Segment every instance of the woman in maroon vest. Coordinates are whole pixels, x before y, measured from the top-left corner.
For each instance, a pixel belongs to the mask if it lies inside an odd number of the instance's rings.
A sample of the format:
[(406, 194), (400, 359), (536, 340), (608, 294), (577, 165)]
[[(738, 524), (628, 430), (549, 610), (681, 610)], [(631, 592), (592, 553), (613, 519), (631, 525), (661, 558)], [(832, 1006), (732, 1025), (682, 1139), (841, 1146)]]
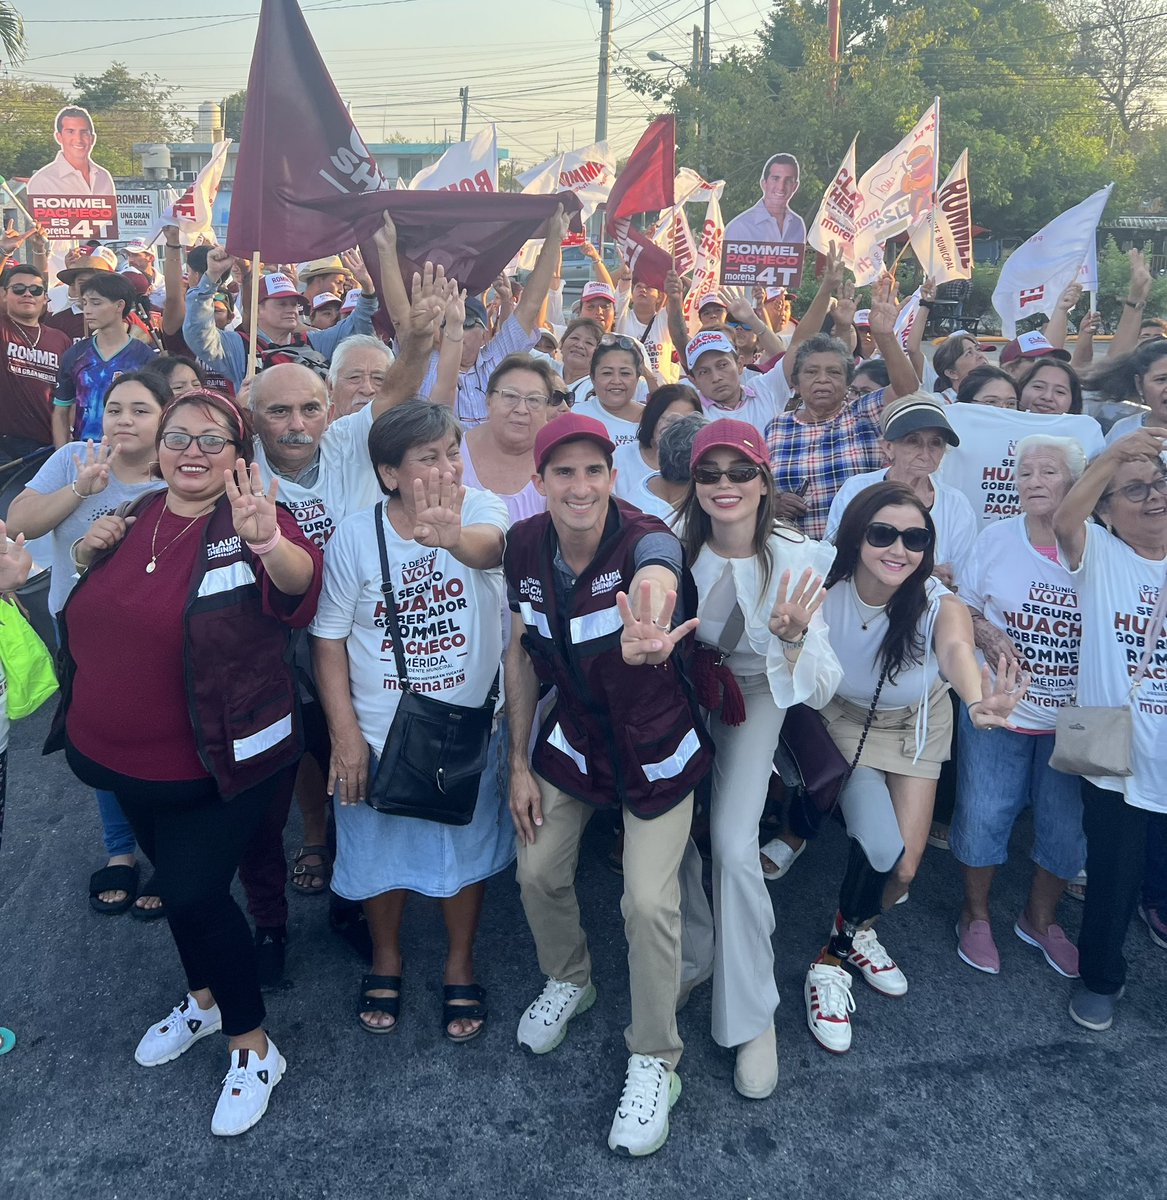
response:
[(134, 1057), (144, 1067), (171, 1062), (202, 1037), (220, 1030), (229, 1036), (231, 1064), (212, 1121), (213, 1134), (240, 1134), (259, 1120), (287, 1064), (263, 1029), (264, 1011), (249, 928), (229, 889), (240, 859), (276, 797), (288, 796), (302, 747), (295, 681), (286, 660), (291, 628), (306, 626), (315, 612), (322, 571), (321, 553), (304, 538), (291, 514), (276, 504), (277, 481), (266, 494), (251, 458), (252, 431), (236, 404), (213, 393), (195, 392), (173, 402), (161, 418), (157, 446), (159, 470), (168, 487), (137, 502), (135, 512), (100, 517), (73, 549), (81, 579), (62, 612), (64, 745), (70, 765), (84, 783), (113, 791), (151, 861), (189, 986), (185, 999), (141, 1038)]

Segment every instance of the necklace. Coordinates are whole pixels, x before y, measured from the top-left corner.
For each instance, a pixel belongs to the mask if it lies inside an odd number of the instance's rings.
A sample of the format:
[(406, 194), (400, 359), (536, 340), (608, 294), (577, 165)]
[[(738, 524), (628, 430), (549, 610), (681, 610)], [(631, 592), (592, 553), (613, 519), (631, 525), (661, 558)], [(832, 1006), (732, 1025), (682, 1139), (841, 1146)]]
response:
[(853, 581), (849, 581), (849, 592), (853, 600), (862, 630), (866, 631), (871, 623), (886, 612), (886, 605), (871, 605), (861, 599), (858, 593)]
[(165, 545), (160, 550), (156, 549), (156, 539), (159, 531), (162, 518), (168, 510), (164, 501), (152, 535), (151, 548), (151, 558), (145, 569), (146, 573), (151, 574), (155, 571), (158, 557), (178, 540), (200, 519), (205, 516), (206, 512), (199, 513), (193, 518), (188, 523), (173, 539)]
[(39, 344), (39, 341), (43, 331), (43, 326), (36, 325), (36, 337), (34, 341), (30, 339), (26, 331), (26, 327), (18, 322), (13, 321), (13, 325), (21, 335), (23, 339), (30, 348), (35, 350)]

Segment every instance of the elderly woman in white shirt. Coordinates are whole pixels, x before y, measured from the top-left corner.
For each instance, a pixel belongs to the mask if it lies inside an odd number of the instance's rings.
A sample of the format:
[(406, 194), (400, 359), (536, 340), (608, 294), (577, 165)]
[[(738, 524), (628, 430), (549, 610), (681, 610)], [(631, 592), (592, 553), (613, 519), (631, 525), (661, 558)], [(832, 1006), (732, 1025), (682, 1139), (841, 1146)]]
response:
[(711, 709), (710, 728), (716, 747), (710, 814), (716, 935), (712, 1011), (713, 1039), (722, 1046), (737, 1047), (734, 1087), (744, 1096), (761, 1100), (772, 1093), (779, 1076), (773, 1018), (778, 1001), (771, 942), (775, 921), (759, 858), (758, 826), (766, 798), (772, 760), (787, 708), (798, 702), (821, 708), (831, 697), (842, 673), (818, 610), (823, 601), (822, 581), (833, 558), (831, 548), (775, 521), (775, 488), (764, 440), (752, 424), (724, 418), (706, 425), (696, 436), (691, 455), (692, 483), (681, 512), (682, 538), (697, 588), (699, 624), (694, 672), (699, 700)]

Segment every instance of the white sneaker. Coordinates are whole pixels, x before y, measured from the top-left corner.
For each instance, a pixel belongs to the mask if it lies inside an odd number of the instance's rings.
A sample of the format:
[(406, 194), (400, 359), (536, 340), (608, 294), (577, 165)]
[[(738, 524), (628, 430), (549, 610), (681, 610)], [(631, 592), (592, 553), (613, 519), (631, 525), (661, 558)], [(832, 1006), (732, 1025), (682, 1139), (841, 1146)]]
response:
[(172, 1010), (168, 1016), (148, 1029), (139, 1042), (134, 1055), (135, 1061), (144, 1067), (153, 1067), (173, 1061), (200, 1039), (221, 1030), (221, 1016), (217, 1004), (207, 1010), (201, 1009), (189, 992), (182, 1002)]
[(764, 856), (774, 864), (774, 869), (769, 869), (763, 866), (763, 875), (766, 880), (773, 881), (780, 879), (787, 873), (806, 848), (808, 843), (804, 840), (800, 847), (796, 849), (792, 848), (782, 838), (775, 838), (761, 847), (760, 854)]
[(272, 1090), (280, 1081), (288, 1065), (269, 1036), (267, 1054), (262, 1058), (247, 1049), (232, 1052), (230, 1069), (224, 1079), (221, 1093), (212, 1118), (211, 1131), (216, 1136), (235, 1136), (248, 1130), (262, 1118), (267, 1109)]
[(518, 1045), (535, 1054), (545, 1054), (555, 1049), (566, 1036), (567, 1024), (574, 1015), (584, 1012), (592, 1006), (596, 998), (596, 991), (591, 982), (583, 989), (567, 982), (548, 978), (541, 994), (526, 1010), (520, 1019), (517, 1034)]
[(908, 991), (908, 982), (902, 971), (886, 952), (871, 927), (854, 934), (852, 950), (846, 961), (859, 970), (863, 978), (874, 990), (891, 997), (901, 997)]
[(650, 1155), (660, 1149), (667, 1140), (669, 1131), (669, 1112), (681, 1094), (681, 1080), (665, 1060), (634, 1053), (629, 1059), (623, 1093), (614, 1117), (608, 1139), (608, 1147), (618, 1154), (633, 1157)]
[(851, 1027), (849, 1013), (855, 1011), (855, 1002), (851, 992), (851, 977), (842, 967), (816, 962), (809, 969), (804, 987), (808, 1027), (815, 1038), (826, 1050), (839, 1054), (847, 1052), (851, 1046)]

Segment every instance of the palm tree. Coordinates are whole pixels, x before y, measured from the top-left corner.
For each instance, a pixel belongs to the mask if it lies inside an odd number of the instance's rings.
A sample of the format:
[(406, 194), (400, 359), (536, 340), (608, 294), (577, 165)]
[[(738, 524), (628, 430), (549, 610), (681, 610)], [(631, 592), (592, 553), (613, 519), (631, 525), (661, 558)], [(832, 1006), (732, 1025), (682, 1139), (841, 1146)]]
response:
[(22, 17), (13, 4), (0, 0), (0, 53), (10, 65), (18, 63), (24, 59), (26, 52), (24, 22)]

